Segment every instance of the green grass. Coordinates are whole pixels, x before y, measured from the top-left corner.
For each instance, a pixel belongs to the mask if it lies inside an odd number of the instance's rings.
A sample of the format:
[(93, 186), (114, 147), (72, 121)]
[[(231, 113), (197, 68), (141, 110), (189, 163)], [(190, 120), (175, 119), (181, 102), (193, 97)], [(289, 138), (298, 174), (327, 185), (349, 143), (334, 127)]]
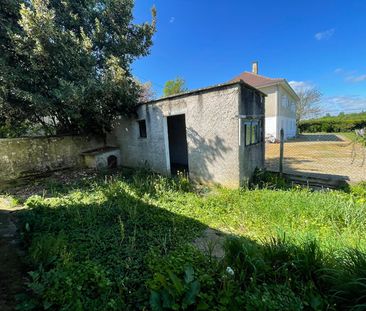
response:
[[(356, 276), (352, 279), (344, 266), (338, 266), (339, 260), (352, 266), (353, 261), (347, 261), (349, 248), (365, 249), (366, 205), (362, 186), (353, 194), (342, 192), (314, 192), (299, 189), (285, 190), (231, 190), (216, 188), (211, 191), (194, 192), (186, 179), (167, 179), (155, 174), (137, 173), (126, 176), (117, 176), (85, 181), (66, 187), (52, 185), (52, 197), (32, 197), (25, 202), (29, 208), (21, 214), (24, 241), (28, 250), (29, 263), (32, 268), (30, 288), (33, 294), (23, 299), (21, 307), (26, 310), (45, 308), (68, 310), (131, 310), (149, 308), (160, 310), (164, 305), (169, 308), (182, 309), (195, 307), (226, 310), (235, 297), (238, 309), (266, 310), (265, 305), (259, 302), (266, 298), (274, 304), (272, 310), (295, 306), (297, 310), (312, 304), (310, 310), (318, 304), (334, 310), (333, 301), (347, 301), (346, 306), (358, 303), (349, 301), (349, 297), (336, 299), (335, 291), (338, 287), (332, 283), (332, 272), (326, 275), (328, 279), (324, 280), (321, 269), (335, 270), (346, 279), (357, 280)], [(229, 241), (227, 255), (221, 262), (199, 253), (190, 243), (207, 228), (213, 228), (239, 240)], [(303, 258), (313, 258), (315, 272), (306, 271), (312, 265), (304, 262)], [(235, 274), (232, 278), (224, 273), (228, 265), (234, 267)], [(279, 266), (277, 272), (271, 272), (275, 266)], [(283, 238), (270, 240), (278, 236)], [(253, 269), (247, 270), (248, 264)]]
[(14, 198), (10, 196), (4, 195), (0, 195), (0, 210), (10, 210), (16, 207), (18, 203), (18, 201)]
[(324, 116), (316, 119), (312, 119), (304, 121), (302, 122), (310, 122), (319, 120), (328, 121), (337, 121), (342, 120), (340, 121), (347, 120), (358, 121), (362, 121), (366, 119), (366, 112), (361, 112), (357, 113), (340, 114), (337, 116)]
[(356, 141), (357, 137), (355, 132), (339, 132), (341, 133), (336, 133), (342, 136), (351, 141)]

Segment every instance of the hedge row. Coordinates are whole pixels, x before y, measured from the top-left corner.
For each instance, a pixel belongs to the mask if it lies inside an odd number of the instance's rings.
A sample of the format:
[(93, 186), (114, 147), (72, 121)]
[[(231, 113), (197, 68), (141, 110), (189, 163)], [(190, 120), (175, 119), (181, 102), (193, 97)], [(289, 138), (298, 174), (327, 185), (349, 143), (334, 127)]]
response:
[(312, 120), (304, 121), (300, 122), (298, 127), (300, 132), (316, 133), (317, 132), (351, 132), (357, 129), (366, 128), (366, 119), (362, 120), (326, 120), (318, 119), (316, 120)]

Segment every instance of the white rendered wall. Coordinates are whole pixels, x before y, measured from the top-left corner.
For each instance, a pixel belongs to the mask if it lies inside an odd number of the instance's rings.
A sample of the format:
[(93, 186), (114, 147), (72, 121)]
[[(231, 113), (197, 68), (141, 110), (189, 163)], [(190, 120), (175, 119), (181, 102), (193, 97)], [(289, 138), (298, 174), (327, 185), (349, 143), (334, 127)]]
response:
[[(297, 132), (296, 123), (296, 119), (294, 118), (290, 118), (282, 116), (279, 116), (278, 119), (278, 131), (279, 133), (282, 127), (284, 129), (284, 133), (285, 139), (292, 138), (296, 136), (296, 130)], [(279, 136), (278, 139), (280, 138)]]
[[(140, 105), (137, 119), (120, 118), (116, 123), (112, 132), (108, 137), (108, 143), (121, 147), (121, 166), (138, 167), (147, 167), (164, 174), (170, 174), (169, 148), (167, 126), (167, 117), (181, 114), (185, 114), (187, 134), (189, 169), (190, 177), (204, 183), (217, 183), (229, 187), (236, 188), (240, 186), (239, 156), (239, 122), (238, 118), (239, 96), (239, 85), (234, 85), (215, 90), (211, 90), (201, 93), (184, 95), (174, 98), (170, 98), (146, 105)], [(137, 120), (146, 119), (147, 138), (140, 138)]]
[[(296, 136), (297, 131), (296, 124), (296, 109), (290, 107), (294, 105), (297, 99), (290, 93), (280, 84), (259, 88), (263, 92), (268, 95), (265, 100), (265, 136), (273, 135), (276, 139), (280, 139), (280, 131), (282, 127), (284, 129), (285, 139), (291, 138)], [(283, 105), (282, 100), (283, 95), (290, 100), (291, 105)]]
[(270, 135), (276, 137), (277, 135), (277, 117), (267, 117), (266, 115), (265, 120), (265, 136), (269, 136)]

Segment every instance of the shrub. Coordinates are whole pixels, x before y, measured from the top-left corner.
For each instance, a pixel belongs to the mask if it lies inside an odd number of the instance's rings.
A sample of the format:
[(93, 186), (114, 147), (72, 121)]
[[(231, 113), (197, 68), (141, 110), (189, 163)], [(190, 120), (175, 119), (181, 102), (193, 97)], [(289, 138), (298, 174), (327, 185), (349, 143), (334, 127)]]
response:
[(291, 187), (284, 177), (280, 177), (279, 173), (271, 172), (264, 170), (263, 170), (256, 168), (256, 169), (253, 176), (252, 182), (251, 184), (252, 188), (258, 187), (262, 189), (266, 188), (287, 189)]
[(158, 272), (154, 277), (155, 284), (155, 289), (152, 290), (150, 300), (150, 304), (153, 310), (172, 309), (180, 309), (185, 310), (196, 303), (197, 296), (200, 290), (200, 282), (195, 278), (194, 269), (190, 266), (186, 266), (184, 272), (184, 277), (180, 278), (170, 270), (167, 271), (168, 277)]
[(309, 240), (298, 246), (284, 238), (273, 238), (259, 245), (249, 240), (237, 238), (227, 240), (225, 249), (226, 251), (226, 264), (233, 268), (235, 275), (235, 280), (240, 286), (241, 290), (246, 291), (243, 302), (246, 306), (246, 310), (255, 310), (256, 308), (260, 310), (302, 310), (305, 305), (313, 310), (323, 309), (331, 306), (326, 294), (326, 286), (323, 280), (326, 276), (325, 269), (325, 263), (323, 255), (315, 241)]
[(33, 237), (33, 242), (29, 248), (29, 252), (31, 264), (36, 265), (34, 266), (41, 265), (47, 268), (51, 265), (56, 262), (57, 259), (62, 258), (62, 261), (67, 261), (67, 257), (70, 255), (67, 252), (67, 244), (64, 235), (60, 234), (56, 236), (45, 233), (47, 234), (39, 235)]
[(245, 310), (250, 311), (262, 310), (265, 311), (272, 311), (279, 310), (277, 311), (288, 310), (303, 310), (304, 306), (301, 300), (294, 293), (288, 286), (284, 285), (261, 285), (259, 286), (250, 288), (245, 294)]
[(106, 271), (99, 265), (91, 261), (84, 261), (86, 262), (73, 263), (66, 265), (58, 265), (53, 269), (46, 271), (41, 267), (35, 271), (29, 273), (31, 280), (28, 285), (29, 288), (38, 299), (33, 299), (23, 302), (18, 309), (37, 310), (43, 309), (64, 310), (116, 310), (117, 304), (122, 305), (121, 301), (118, 301), (120, 298), (113, 293), (112, 283), (108, 277)]
[[(225, 246), (226, 255), (223, 260), (210, 263), (208, 258), (191, 251), (171, 255), (151, 266), (155, 276), (147, 283), (151, 291), (150, 305), (153, 310), (171, 309), (176, 310), (196, 309), (219, 310), (316, 310), (333, 309), (329, 284), (325, 281), (330, 279), (331, 274), (324, 257), (316, 242), (311, 240), (304, 242), (302, 246), (298, 246), (283, 238), (273, 238), (263, 244), (259, 244), (250, 240), (232, 237), (226, 241)], [(187, 296), (192, 298), (187, 304)], [(194, 287), (192, 282), (196, 282)]]
[(330, 291), (333, 295), (333, 300), (337, 302), (338, 308), (341, 310), (365, 310), (366, 306), (366, 253), (353, 249), (347, 251), (343, 254), (341, 262), (337, 264), (333, 270), (333, 274), (331, 277), (331, 287)]
[(182, 310), (188, 309), (188, 307), (196, 306), (203, 310), (211, 306), (215, 305), (217, 288), (217, 281), (216, 274), (219, 270), (219, 263), (204, 255), (194, 247), (190, 245), (182, 247), (163, 258), (157, 253), (152, 252), (149, 256), (149, 268), (154, 276), (146, 282), (150, 290), (150, 305), (153, 310), (161, 310), (165, 309)]
[(366, 181), (364, 181), (350, 186), (350, 192), (354, 195), (359, 198), (364, 202), (366, 202)]

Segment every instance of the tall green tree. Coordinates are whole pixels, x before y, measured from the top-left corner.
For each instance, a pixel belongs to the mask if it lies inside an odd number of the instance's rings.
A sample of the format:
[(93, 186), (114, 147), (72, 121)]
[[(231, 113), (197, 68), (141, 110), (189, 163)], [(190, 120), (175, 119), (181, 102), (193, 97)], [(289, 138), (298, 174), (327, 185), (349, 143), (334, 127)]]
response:
[(185, 80), (181, 78), (175, 78), (177, 79), (167, 81), (164, 86), (163, 93), (164, 96), (169, 96), (182, 93), (187, 91), (188, 89), (186, 86)]
[[(19, 21), (20, 31), (8, 31), (16, 61), (11, 64), (15, 71), (14, 78), (6, 76), (3, 84), (5, 89), (1, 94), (1, 116), (8, 123), (16, 125), (19, 121), (41, 124), (48, 133), (103, 133), (110, 130), (113, 120), (120, 115), (127, 115), (132, 113), (140, 95), (141, 90), (132, 77), (130, 65), (137, 58), (148, 55), (155, 30), (156, 12), (153, 7), (151, 23), (133, 24), (133, 12), (134, 0), (85, 0), (81, 1), (69, 0), (21, 0), (20, 4)], [(14, 18), (8, 15), (7, 19), (12, 23)]]
[[(9, 91), (12, 87), (19, 72), (19, 68), (14, 68), (13, 64), (17, 63), (17, 59), (14, 50), (11, 37), (12, 35), (17, 33), (20, 31), (20, 27), (18, 23), (20, 4), (18, 0), (2, 0), (0, 3), (0, 138), (1, 136), (1, 132), (6, 125), (6, 114), (11, 115), (15, 118), (19, 113), (15, 111), (6, 111), (5, 107), (4, 100), (12, 94)], [(15, 126), (16, 129), (19, 129), (19, 126)]]
[[(2, 0), (0, 3), (0, 51), (1, 49), (0, 58), (0, 65), (3, 66), (8, 65), (12, 60), (13, 53), (12, 50), (11, 34), (16, 32), (19, 30), (19, 26), (17, 22), (19, 18), (19, 2), (16, 0)], [(0, 76), (3, 80), (4, 75), (3, 71), (1, 71)], [(3, 86), (3, 83), (0, 85)]]

